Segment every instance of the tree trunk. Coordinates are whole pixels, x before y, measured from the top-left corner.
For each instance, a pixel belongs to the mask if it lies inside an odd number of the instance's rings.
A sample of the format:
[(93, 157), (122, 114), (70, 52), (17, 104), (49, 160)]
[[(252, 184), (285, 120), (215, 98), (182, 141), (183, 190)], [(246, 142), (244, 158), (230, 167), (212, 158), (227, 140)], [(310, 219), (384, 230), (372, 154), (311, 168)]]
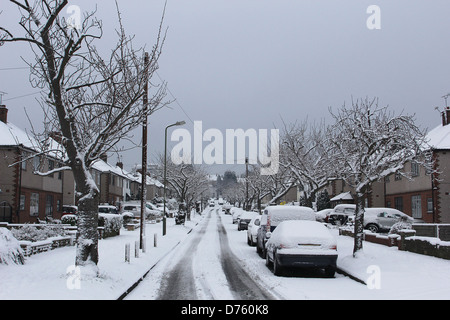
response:
[(75, 264), (78, 266), (97, 265), (99, 260), (98, 251), (98, 214), (99, 194), (98, 190), (91, 177), (89, 171), (83, 169), (82, 166), (74, 166), (73, 170), (75, 181), (77, 194), (82, 195), (78, 203), (78, 217), (77, 221), (78, 233), (78, 238)]
[(354, 245), (353, 256), (355, 257), (358, 251), (361, 251), (363, 248), (363, 241), (364, 219), (364, 192), (360, 191), (356, 193), (357, 200), (356, 198), (355, 222), (354, 227)]

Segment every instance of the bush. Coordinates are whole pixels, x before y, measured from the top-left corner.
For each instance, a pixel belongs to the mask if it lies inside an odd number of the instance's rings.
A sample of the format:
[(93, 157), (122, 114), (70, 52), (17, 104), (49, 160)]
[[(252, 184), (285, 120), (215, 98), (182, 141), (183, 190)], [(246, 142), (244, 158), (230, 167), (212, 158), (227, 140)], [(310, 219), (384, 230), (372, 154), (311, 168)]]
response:
[(23, 252), (17, 239), (13, 236), (12, 232), (5, 228), (0, 228), (0, 264), (24, 264), (24, 257)]
[(391, 228), (389, 232), (389, 234), (399, 234), (399, 231), (403, 229), (407, 229), (410, 230), (412, 229), (412, 224), (405, 219), (402, 219), (402, 220), (394, 224)]
[(122, 226), (123, 222), (123, 219), (121, 215), (115, 214), (105, 214), (101, 213), (103, 214), (99, 214), (98, 221), (98, 226), (100, 227), (104, 227), (104, 236), (105, 238), (110, 237), (112, 237), (120, 234), (120, 230)]
[(67, 224), (72, 226), (76, 226), (77, 224), (77, 219), (76, 215), (72, 214), (68, 214), (63, 216), (62, 216), (61, 220), (62, 224)]
[(122, 216), (123, 222), (123, 226), (125, 226), (131, 222), (134, 218), (134, 214), (130, 212), (125, 212), (121, 214)]
[(63, 236), (65, 235), (65, 231), (62, 226), (52, 226), (50, 227), (39, 225), (39, 227), (28, 224), (24, 224), (21, 228), (16, 229), (12, 229), (12, 233), (15, 238), (20, 241), (29, 241), (33, 242), (42, 241), (47, 239), (51, 237)]

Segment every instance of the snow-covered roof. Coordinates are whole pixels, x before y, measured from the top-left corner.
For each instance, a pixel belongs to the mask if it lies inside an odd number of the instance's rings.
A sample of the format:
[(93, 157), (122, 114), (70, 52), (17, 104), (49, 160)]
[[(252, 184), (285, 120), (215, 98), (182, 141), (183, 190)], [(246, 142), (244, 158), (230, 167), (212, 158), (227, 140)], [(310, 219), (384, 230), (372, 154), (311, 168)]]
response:
[(428, 143), (432, 149), (450, 149), (450, 125), (443, 126), (442, 124), (430, 131), (427, 136)]
[(22, 145), (29, 148), (34, 149), (34, 146), (38, 144), (23, 130), (11, 123), (5, 123), (0, 120), (0, 146), (15, 146)]
[(332, 201), (349, 200), (353, 200), (353, 198), (351, 194), (351, 192), (344, 192), (346, 193), (342, 193), (336, 196), (329, 200)]
[(97, 159), (90, 167), (101, 172), (108, 173), (108, 172), (113, 173), (115, 174), (131, 180), (129, 175), (131, 175), (129, 173), (119, 167), (115, 166), (112, 165), (104, 161), (105, 160)]
[[(0, 121), (0, 146), (10, 147), (13, 146), (22, 146), (31, 150), (37, 153), (42, 152), (40, 149), (39, 143), (29, 134), (12, 123), (9, 122), (7, 123)], [(65, 151), (62, 145), (60, 144), (52, 138), (48, 138), (46, 150), (47, 150), (46, 155), (56, 158), (61, 159), (65, 158)]]

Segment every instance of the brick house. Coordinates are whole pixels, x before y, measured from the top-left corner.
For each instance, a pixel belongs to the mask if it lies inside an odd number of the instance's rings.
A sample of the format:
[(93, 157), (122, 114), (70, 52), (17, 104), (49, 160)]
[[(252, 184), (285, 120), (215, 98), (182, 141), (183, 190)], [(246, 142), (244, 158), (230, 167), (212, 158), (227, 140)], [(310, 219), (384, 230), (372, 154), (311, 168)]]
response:
[[(44, 177), (33, 173), (37, 170), (44, 172), (54, 169), (61, 165), (56, 157), (49, 153), (44, 155), (38, 152), (32, 138), (25, 132), (13, 124), (8, 122), (7, 116), (8, 110), (5, 105), (0, 105), (0, 218), (0, 222), (27, 223), (33, 223), (48, 218), (61, 219), (63, 200), (66, 196), (73, 198), (74, 188), (72, 172), (59, 172)], [(67, 189), (64, 193), (64, 185)]]
[(427, 136), (435, 162), (435, 169), (437, 173), (432, 174), (428, 172), (422, 167), (414, 163), (407, 164), (410, 168), (413, 176), (413, 180), (409, 180), (397, 175), (392, 175), (385, 181), (386, 195), (386, 206), (396, 208), (415, 218), (430, 223), (450, 223), (450, 108), (447, 107), (442, 114), (442, 124), (430, 131)]

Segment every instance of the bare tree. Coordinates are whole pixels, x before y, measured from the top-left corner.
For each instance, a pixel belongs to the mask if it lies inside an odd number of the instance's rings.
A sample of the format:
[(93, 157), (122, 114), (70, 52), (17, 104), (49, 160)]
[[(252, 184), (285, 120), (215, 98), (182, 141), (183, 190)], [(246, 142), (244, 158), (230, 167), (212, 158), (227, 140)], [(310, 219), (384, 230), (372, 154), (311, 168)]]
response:
[[(200, 199), (202, 193), (208, 190), (209, 184), (206, 171), (199, 165), (186, 164), (184, 163), (178, 165), (169, 160), (167, 160), (166, 175), (167, 186), (171, 188), (175, 193), (179, 201), (186, 204), (188, 212), (189, 214), (191, 204)], [(163, 179), (164, 175), (162, 171), (164, 167), (164, 157), (160, 156), (161, 169), (158, 173), (160, 179)]]
[(92, 164), (103, 154), (111, 150), (121, 139), (127, 137), (131, 130), (140, 125), (145, 117), (164, 105), (165, 84), (156, 87), (153, 95), (148, 104), (148, 114), (143, 114), (141, 101), (148, 83), (157, 69), (165, 34), (160, 24), (157, 38), (149, 57), (148, 64), (143, 63), (144, 49), (133, 49), (132, 37), (127, 36), (121, 22), (119, 10), (117, 7), (119, 26), (117, 32), (118, 40), (107, 58), (103, 58), (93, 43), (102, 37), (102, 22), (95, 17), (95, 12), (85, 13), (78, 26), (74, 26), (64, 18), (64, 11), (68, 5), (68, 0), (36, 0), (32, 2), (28, 0), (10, 0), (20, 11), (19, 31), (0, 26), (0, 44), (21, 42), (29, 44), (35, 59), (29, 62), (31, 84), (47, 93), (42, 100), (46, 116), (45, 128), (58, 134), (65, 151), (65, 166), (53, 171), (71, 169), (74, 175), (80, 215), (78, 221), (79, 235), (76, 258), (76, 266), (98, 265), (98, 238), (97, 234), (98, 216), (98, 189), (89, 171)]
[(305, 193), (305, 199), (308, 206), (312, 206), (312, 202), (316, 201), (316, 193), (325, 187), (334, 173), (331, 169), (333, 162), (330, 157), (328, 141), (326, 134), (327, 129), (324, 122), (310, 124), (308, 119), (301, 123), (296, 122), (289, 125), (285, 124), (282, 140), (282, 150), (281, 165), (291, 172), (291, 176), (297, 180)]
[(335, 113), (330, 110), (335, 121), (328, 133), (329, 139), (332, 145), (332, 153), (335, 158), (334, 165), (337, 177), (342, 179), (355, 190), (356, 200), (354, 255), (363, 248), (364, 197), (368, 187), (375, 181), (380, 180), (393, 173), (399, 172), (408, 177), (409, 173), (403, 171), (406, 163), (414, 160), (429, 168), (431, 167), (431, 159), (430, 154), (426, 152), (426, 140), (425, 133), (416, 126), (413, 116), (405, 115), (396, 115), (389, 111), (387, 107), (379, 107), (377, 99), (365, 99), (353, 101), (351, 106), (344, 106)]

